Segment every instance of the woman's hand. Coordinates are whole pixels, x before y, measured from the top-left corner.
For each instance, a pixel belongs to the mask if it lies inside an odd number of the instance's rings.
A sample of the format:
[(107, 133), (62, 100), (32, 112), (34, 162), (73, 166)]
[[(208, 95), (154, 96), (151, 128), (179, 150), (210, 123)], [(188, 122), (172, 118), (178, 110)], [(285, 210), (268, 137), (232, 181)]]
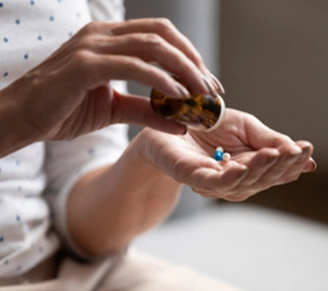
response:
[[(131, 95), (124, 95), (112, 90), (108, 84), (110, 80), (132, 80), (158, 89), (165, 93), (178, 98), (188, 95), (188, 91), (170, 76), (167, 71), (179, 76), (185, 81), (192, 92), (199, 93), (208, 93), (209, 89), (203, 77), (211, 78), (211, 84), (215, 90), (223, 91), (222, 85), (210, 76), (199, 54), (189, 41), (166, 19), (140, 19), (116, 23), (94, 22), (87, 25), (56, 51), (47, 59), (6, 88), (0, 91), (0, 112), (4, 114), (9, 110), (7, 123), (15, 122), (15, 134), (39, 140), (48, 140), (69, 139), (101, 128), (113, 123), (134, 123), (149, 126), (156, 129), (172, 133), (185, 133), (185, 126), (163, 119), (153, 113), (149, 104), (149, 99)], [(158, 64), (162, 69), (152, 63)]]
[[(191, 130), (184, 136), (175, 136), (148, 130), (144, 132), (146, 144), (147, 157), (153, 166), (181, 183), (188, 185), (196, 192), (206, 197), (221, 198), (231, 201), (241, 201), (256, 193), (275, 185), (287, 183), (297, 179), (301, 173), (313, 171), (316, 167), (315, 163), (312, 159), (313, 146), (307, 141), (294, 142), (287, 136), (270, 129), (253, 116), (236, 110), (227, 109), (224, 121), (216, 130), (209, 132), (202, 132)], [(219, 145), (232, 155), (231, 160), (217, 162), (213, 157), (215, 150)]]

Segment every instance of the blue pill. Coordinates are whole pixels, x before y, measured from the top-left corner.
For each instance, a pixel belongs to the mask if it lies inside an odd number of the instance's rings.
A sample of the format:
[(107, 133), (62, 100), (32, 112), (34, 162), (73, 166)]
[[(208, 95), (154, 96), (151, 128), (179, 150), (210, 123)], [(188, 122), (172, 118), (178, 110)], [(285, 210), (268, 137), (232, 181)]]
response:
[(221, 151), (215, 151), (214, 158), (216, 161), (222, 161), (223, 159), (223, 152)]

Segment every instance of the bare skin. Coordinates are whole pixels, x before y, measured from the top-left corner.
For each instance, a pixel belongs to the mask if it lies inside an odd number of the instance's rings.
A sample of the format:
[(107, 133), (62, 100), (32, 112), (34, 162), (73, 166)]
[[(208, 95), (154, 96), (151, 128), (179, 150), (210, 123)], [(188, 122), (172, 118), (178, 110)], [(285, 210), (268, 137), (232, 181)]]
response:
[(166, 19), (140, 19), (116, 23), (94, 22), (87, 25), (38, 66), (27, 73), (9, 86), (0, 91), (0, 135), (6, 137), (6, 142), (0, 143), (0, 158), (35, 141), (70, 139), (115, 123), (125, 123), (146, 125), (162, 131), (178, 134), (186, 131), (185, 126), (161, 119), (152, 112), (148, 98), (120, 93), (112, 90), (108, 84), (112, 79), (131, 80), (159, 89), (163, 92), (177, 98), (188, 95), (188, 91), (165, 71), (153, 65), (155, 63), (184, 79), (192, 91), (198, 93), (209, 93), (209, 89), (204, 79), (208, 79), (213, 89), (224, 91), (221, 84), (214, 79), (206, 68), (199, 54), (189, 41)]
[[(175, 81), (167, 71), (179, 76), (194, 94), (205, 94), (215, 90), (222, 93), (224, 89), (218, 80), (212, 77), (197, 51), (187, 39), (166, 19), (141, 19), (115, 23), (94, 22), (86, 26), (38, 66), (7, 87), (0, 91), (0, 158), (36, 141), (61, 140), (73, 138), (116, 123), (148, 125), (132, 142), (120, 159), (112, 165), (93, 171), (80, 179), (70, 193), (67, 210), (67, 216), (70, 233), (78, 246), (90, 255), (103, 255), (117, 251), (127, 246), (135, 236), (164, 220), (174, 207), (182, 184), (188, 185), (202, 196), (221, 198), (233, 201), (240, 201), (266, 188), (295, 180), (301, 173), (315, 170), (315, 164), (311, 157), (313, 148), (309, 142), (303, 141), (294, 142), (289, 137), (271, 130), (254, 117), (242, 112), (228, 109), (223, 124), (211, 133), (191, 131), (187, 132), (185, 126), (163, 119), (153, 113), (147, 98), (115, 92), (108, 83), (114, 79), (135, 81), (158, 89), (166, 94), (179, 98), (189, 94), (183, 86)], [(218, 144), (233, 155), (230, 161), (218, 163), (211, 157)], [(151, 63), (159, 64), (164, 71)]]
[[(197, 193), (204, 197), (221, 198), (231, 201), (241, 201), (269, 187), (294, 181), (303, 173), (315, 170), (315, 164), (311, 157), (313, 146), (307, 141), (294, 142), (287, 136), (271, 130), (253, 116), (239, 111), (228, 109), (223, 123), (214, 132), (208, 133), (191, 131), (184, 135), (173, 135), (146, 129), (136, 137), (118, 162), (87, 175), (79, 181), (71, 192), (68, 208), (68, 222), (74, 240), (86, 252), (92, 255), (102, 255), (120, 250), (128, 245), (134, 237), (164, 220), (174, 207), (182, 184), (188, 185)], [(217, 162), (212, 158), (217, 145), (222, 145), (232, 156), (231, 161)]]

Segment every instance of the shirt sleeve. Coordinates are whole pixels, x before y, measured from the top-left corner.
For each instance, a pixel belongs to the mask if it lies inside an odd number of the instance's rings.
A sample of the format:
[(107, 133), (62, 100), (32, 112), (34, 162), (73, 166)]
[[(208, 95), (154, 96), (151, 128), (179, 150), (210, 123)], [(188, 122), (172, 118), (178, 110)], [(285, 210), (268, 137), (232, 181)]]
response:
[[(71, 238), (67, 225), (67, 198), (72, 188), (79, 179), (86, 174), (96, 169), (113, 163), (118, 160), (128, 145), (128, 126), (123, 124), (117, 124), (71, 140), (63, 141), (51, 141), (46, 143), (46, 150), (45, 169), (47, 177), (47, 188), (45, 192), (48, 201), (52, 210), (54, 226), (65, 244), (71, 252), (81, 258), (88, 260), (92, 259), (85, 254), (76, 246)], [(123, 82), (116, 81), (116, 85)]]

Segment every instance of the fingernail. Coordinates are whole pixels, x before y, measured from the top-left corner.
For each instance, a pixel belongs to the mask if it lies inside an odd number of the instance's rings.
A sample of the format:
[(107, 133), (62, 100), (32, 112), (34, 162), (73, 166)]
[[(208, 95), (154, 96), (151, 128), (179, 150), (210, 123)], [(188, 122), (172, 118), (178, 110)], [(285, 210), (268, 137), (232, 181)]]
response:
[(213, 87), (216, 92), (220, 92), (221, 94), (221, 90), (220, 87), (217, 82), (216, 82), (212, 76), (211, 72), (206, 68), (205, 69), (205, 73), (204, 73), (206, 77), (211, 83)]
[(290, 151), (291, 152), (285, 154), (286, 156), (285, 155), (284, 159), (289, 162), (293, 162), (301, 158), (302, 153), (302, 149), (300, 147), (296, 146)]
[(313, 159), (313, 168), (312, 166), (311, 172), (313, 172), (317, 169), (317, 165), (315, 161)]
[(306, 147), (302, 149), (303, 151), (302, 155), (301, 153), (301, 158), (305, 158), (309, 155), (310, 149), (310, 147)]
[(190, 97), (190, 93), (189, 92), (184, 86), (177, 82), (176, 83), (176, 88), (175, 88), (176, 90), (175, 91), (177, 92), (177, 96), (184, 98), (188, 98)]
[(210, 81), (210, 80), (207, 76), (203, 75), (202, 74), (203, 85), (204, 83), (205, 87), (209, 93), (213, 96), (216, 96), (217, 94), (217, 93), (213, 85)]
[(212, 79), (218, 87), (218, 91), (223, 94), (225, 94), (225, 90), (223, 86), (220, 81), (216, 78), (216, 76), (211, 73), (211, 77)]

